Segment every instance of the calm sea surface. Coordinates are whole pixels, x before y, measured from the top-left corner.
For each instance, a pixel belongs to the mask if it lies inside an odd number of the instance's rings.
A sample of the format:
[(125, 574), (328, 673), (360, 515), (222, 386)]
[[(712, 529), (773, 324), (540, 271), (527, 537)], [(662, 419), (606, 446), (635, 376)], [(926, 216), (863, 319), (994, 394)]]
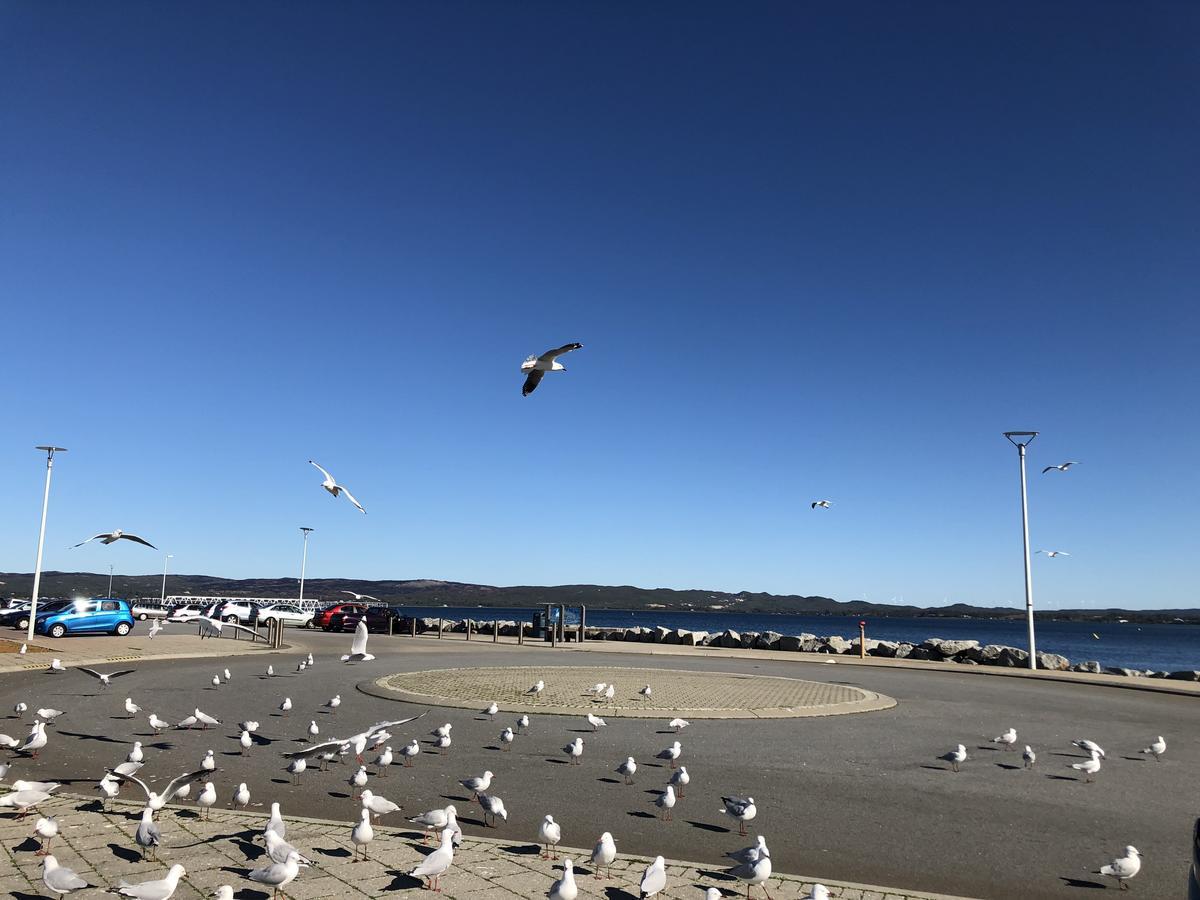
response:
[[(1076, 622), (1038, 622), (1037, 629), (1038, 650), (1062, 654), (1073, 663), (1094, 660), (1104, 665), (1168, 671), (1200, 669), (1200, 624), (1157, 625), (1077, 623)], [(811, 633), (821, 636), (837, 634), (850, 639), (858, 635), (858, 617), (686, 612), (658, 610), (588, 610), (588, 625), (600, 627), (659, 626), (717, 632), (728, 628), (739, 631), (774, 631), (785, 634)], [(978, 640), (982, 645), (991, 643), (1020, 647), (1026, 646), (1025, 623), (982, 619), (868, 618), (868, 638), (918, 643), (930, 637)], [(532, 619), (534, 609), (497, 609), (477, 607), (404, 607), (406, 613), (420, 617), (471, 618), (479, 621)], [(577, 621), (568, 611), (568, 622)]]

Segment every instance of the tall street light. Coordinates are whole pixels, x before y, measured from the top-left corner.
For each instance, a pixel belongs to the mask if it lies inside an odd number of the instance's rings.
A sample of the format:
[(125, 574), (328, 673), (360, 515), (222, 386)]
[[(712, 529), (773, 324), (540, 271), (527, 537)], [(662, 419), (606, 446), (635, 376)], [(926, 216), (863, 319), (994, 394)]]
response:
[(314, 529), (310, 527), (302, 526), (300, 528), (303, 534), (303, 543), (302, 564), (299, 591), (299, 598), (302, 604), (304, 596), (304, 587), (308, 539), (310, 534)]
[(1036, 669), (1036, 652), (1034, 614), (1032, 588), (1027, 500), (1026, 467), (1026, 448), (1038, 434), (1038, 432), (1005, 432), (1004, 436), (1018, 449), (1019, 460), (1025, 583), (1026, 610), (1028, 637), (1028, 665), (1030, 669)]
[(165, 606), (165, 588), (167, 576), (167, 568), (169, 559), (173, 558), (173, 554), (167, 554), (164, 559), (164, 569), (162, 581), (162, 586), (160, 600), (160, 607)]
[(51, 446), (39, 446), (35, 448), (47, 453), (47, 465), (44, 495), (32, 593), (27, 638), (29, 642), (33, 641), (42, 566), (44, 541), (48, 508), (48, 502), (52, 475), (53, 457), (56, 452), (66, 452), (66, 448)]
[(110, 573), (109, 575), (107, 592), (106, 596), (111, 598), (112, 596), (113, 568), (113, 564), (110, 563)]

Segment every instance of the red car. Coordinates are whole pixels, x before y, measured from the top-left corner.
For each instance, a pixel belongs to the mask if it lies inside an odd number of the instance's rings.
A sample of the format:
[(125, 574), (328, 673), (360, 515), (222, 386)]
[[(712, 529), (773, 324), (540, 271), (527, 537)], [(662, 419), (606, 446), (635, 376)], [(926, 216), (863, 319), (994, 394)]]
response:
[(319, 627), (326, 631), (331, 631), (331, 620), (334, 615), (341, 614), (359, 614), (365, 612), (367, 607), (360, 604), (348, 603), (334, 605), (323, 609), (316, 613), (313, 620), (314, 627)]

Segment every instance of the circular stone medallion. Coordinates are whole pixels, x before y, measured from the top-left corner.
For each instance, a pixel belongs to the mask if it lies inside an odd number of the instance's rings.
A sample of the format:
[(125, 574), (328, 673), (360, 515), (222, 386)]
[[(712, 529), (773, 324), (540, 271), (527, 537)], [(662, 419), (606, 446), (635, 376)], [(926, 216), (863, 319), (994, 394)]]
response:
[[(482, 667), (426, 670), (388, 675), (359, 687), (374, 696), (436, 706), (481, 709), (495, 701), (504, 712), (580, 714), (591, 710), (602, 716), (628, 717), (757, 718), (823, 716), (883, 710), (897, 705), (893, 698), (857, 687), (773, 676), (648, 668), (586, 667)], [(616, 689), (613, 699), (594, 699), (592, 687), (613, 678)], [(539, 679), (546, 685), (539, 695), (528, 693)], [(639, 692), (648, 683), (651, 687), (651, 697), (645, 700)]]

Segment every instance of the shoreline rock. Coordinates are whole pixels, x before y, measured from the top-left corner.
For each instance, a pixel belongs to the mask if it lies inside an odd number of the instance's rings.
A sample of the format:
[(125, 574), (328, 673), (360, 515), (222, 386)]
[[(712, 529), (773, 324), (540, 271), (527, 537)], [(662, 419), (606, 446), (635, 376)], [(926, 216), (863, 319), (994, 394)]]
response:
[[(848, 639), (839, 635), (819, 636), (807, 633), (788, 635), (773, 631), (741, 632), (729, 629), (719, 632), (694, 631), (661, 626), (616, 628), (588, 626), (585, 630), (586, 640), (624, 641), (695, 647), (707, 646), (730, 649), (757, 649), (791, 653), (820, 653), (836, 655), (860, 655), (860, 638)], [(977, 640), (946, 639), (931, 636), (919, 644), (866, 638), (866, 655), (876, 657), (1019, 668), (1028, 667), (1028, 652), (1020, 648), (994, 644), (981, 645)], [(1200, 682), (1200, 671), (1159, 672), (1103, 665), (1096, 661), (1072, 662), (1062, 655), (1038, 651), (1037, 668), (1042, 670), (1115, 675), (1132, 678), (1147, 677), (1171, 680)], [(492, 634), (493, 620), (471, 620), (472, 633), (484, 636)], [(451, 633), (465, 633), (468, 620), (444, 620), (444, 631)], [(417, 619), (417, 633), (436, 632), (439, 619)], [(500, 620), (500, 633), (505, 636), (517, 636), (519, 624), (514, 620)], [(526, 640), (533, 639), (526, 629)]]

